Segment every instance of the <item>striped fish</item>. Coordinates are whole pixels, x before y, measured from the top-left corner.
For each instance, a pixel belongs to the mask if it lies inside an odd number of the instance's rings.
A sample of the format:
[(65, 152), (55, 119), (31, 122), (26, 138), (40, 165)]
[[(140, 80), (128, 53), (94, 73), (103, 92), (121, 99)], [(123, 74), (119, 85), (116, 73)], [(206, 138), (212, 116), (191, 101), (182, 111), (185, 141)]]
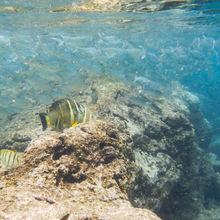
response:
[(43, 129), (44, 131), (48, 126), (55, 130), (63, 130), (64, 128), (68, 128), (76, 125), (79, 123), (86, 122), (90, 120), (91, 120), (91, 114), (89, 110), (78, 103), (74, 100), (66, 99), (56, 100), (47, 110), (47, 113), (41, 113), (39, 114), (41, 121)]
[(4, 168), (12, 168), (17, 166), (21, 164), (22, 157), (24, 153), (20, 152), (16, 152), (11, 150), (6, 149), (2, 149), (1, 151), (0, 149), (0, 159), (1, 167)]

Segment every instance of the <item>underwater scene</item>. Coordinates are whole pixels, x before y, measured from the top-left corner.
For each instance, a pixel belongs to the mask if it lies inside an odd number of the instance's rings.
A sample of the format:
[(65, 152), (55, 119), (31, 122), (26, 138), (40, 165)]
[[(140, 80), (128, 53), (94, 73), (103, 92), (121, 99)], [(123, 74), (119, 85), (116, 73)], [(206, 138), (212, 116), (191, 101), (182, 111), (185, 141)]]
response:
[(143, 220), (220, 220), (220, 1), (216, 0), (31, 0), (1, 0), (0, 5), (0, 201), (0, 219), (53, 219), (66, 220), (76, 219), (93, 220), (132, 219)]

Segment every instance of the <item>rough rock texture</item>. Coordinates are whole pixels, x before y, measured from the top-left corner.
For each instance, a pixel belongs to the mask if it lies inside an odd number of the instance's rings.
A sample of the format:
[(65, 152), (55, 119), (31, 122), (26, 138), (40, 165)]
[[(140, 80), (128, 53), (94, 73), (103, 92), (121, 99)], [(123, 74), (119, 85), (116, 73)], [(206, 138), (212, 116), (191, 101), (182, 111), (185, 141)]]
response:
[[(209, 199), (213, 199), (213, 191), (218, 190), (217, 183), (213, 188), (213, 182), (216, 182), (216, 175), (212, 166), (208, 160), (205, 153), (196, 145), (196, 126), (192, 124), (190, 108), (188, 106), (189, 100), (180, 98), (184, 95), (184, 90), (180, 90), (178, 94), (167, 97), (162, 97), (150, 96), (142, 91), (135, 92), (127, 89), (119, 84), (116, 86), (103, 84), (97, 87), (100, 89), (98, 106), (96, 110), (102, 118), (113, 123), (121, 131), (127, 132), (132, 138), (133, 142), (133, 146), (136, 162), (140, 169), (136, 178), (134, 190), (132, 196), (132, 204), (138, 207), (147, 207), (157, 212), (165, 219), (196, 219), (197, 215)], [(145, 101), (145, 105), (141, 104)], [(103, 104), (108, 102), (108, 105)]]
[(16, 169), (9, 171), (9, 175), (3, 175), (1, 179), (0, 196), (1, 201), (0, 206), (0, 217), (4, 219), (136, 219), (157, 220), (161, 219), (150, 211), (146, 209), (133, 208), (129, 202), (127, 197), (132, 187), (135, 172), (134, 159), (132, 155), (130, 138), (125, 135), (119, 136), (117, 130), (102, 121), (94, 121), (87, 124), (81, 124), (67, 130), (63, 133), (55, 133), (49, 136), (43, 136), (32, 141), (25, 152), (22, 165)]
[(3, 125), (1, 129), (0, 136), (0, 143), (1, 148), (5, 148), (19, 151), (23, 151), (25, 150), (32, 139), (40, 136), (41, 135), (45, 134), (46, 133), (42, 131), (41, 124), (38, 113), (41, 112), (45, 111), (45, 107), (35, 107), (34, 111), (29, 109), (19, 114), (13, 114), (7, 117), (6, 120), (7, 123), (2, 123)]
[(204, 149), (206, 149), (208, 148), (212, 138), (212, 128), (210, 124), (206, 118), (205, 119), (200, 109), (200, 102), (197, 96), (196, 96), (189, 92), (185, 91), (184, 93), (179, 91), (176, 95), (179, 96), (181, 95), (181, 98), (189, 110), (189, 119), (193, 125), (195, 130), (196, 137), (196, 141), (199, 146)]
[[(202, 135), (208, 127), (203, 123), (204, 119), (200, 111), (196, 97), (186, 91), (180, 85), (174, 83), (171, 87), (171, 91), (167, 91), (167, 87), (158, 86), (158, 91), (149, 91), (135, 83), (129, 87), (124, 83), (113, 80), (106, 77), (101, 77), (95, 78), (93, 74), (88, 74), (88, 80), (83, 88), (79, 91), (73, 91), (69, 97), (73, 97), (79, 102), (88, 106), (96, 119), (100, 119), (112, 124), (112, 126), (118, 129), (118, 135), (126, 135), (131, 142), (125, 141), (125, 145), (131, 149), (134, 155), (134, 160), (130, 153), (126, 157), (129, 166), (133, 167), (132, 178), (127, 191), (130, 202), (136, 207), (149, 208), (159, 214), (163, 219), (188, 220), (198, 219), (198, 214), (206, 208), (210, 208), (213, 201), (218, 202), (220, 199), (219, 193), (220, 183), (217, 175), (205, 152), (199, 147), (200, 143), (208, 143), (210, 138), (209, 133)], [(43, 110), (39, 107), (29, 115), (25, 112), (12, 118), (6, 130), (1, 132), (1, 143), (7, 143), (15, 149), (20, 149), (18, 142), (13, 140), (13, 131), (18, 136), (22, 137), (25, 135), (30, 139), (42, 135), (41, 125), (38, 116), (33, 116), (38, 112)], [(49, 176), (45, 179), (50, 179), (61, 184), (67, 180), (75, 181), (79, 181), (84, 178), (83, 173), (78, 172), (78, 166), (73, 167), (76, 173), (72, 173), (70, 168), (64, 169), (57, 163), (57, 170), (51, 165), (46, 165), (49, 161), (47, 160), (35, 169), (44, 169), (45, 166), (53, 167), (51, 171), (46, 168), (45, 175)], [(192, 116), (196, 114), (199, 113), (199, 117), (194, 121)], [(22, 148), (25, 148), (30, 141), (23, 142)], [(62, 141), (60, 147), (54, 148), (62, 153)], [(56, 136), (54, 132), (47, 130), (47, 133)], [(19, 129), (16, 128), (21, 122), (23, 127)], [(120, 189), (123, 191), (124, 187), (127, 189), (127, 183)], [(105, 170), (96, 170), (101, 174)], [(50, 141), (45, 139), (45, 144)], [(91, 160), (91, 165), (96, 160)], [(36, 162), (29, 160), (31, 164)], [(79, 124), (78, 128), (84, 126)], [(58, 170), (61, 173), (57, 176)], [(205, 126), (200, 127), (201, 123)], [(202, 129), (203, 133), (198, 131)], [(204, 139), (202, 142), (198, 139)], [(24, 118), (23, 122), (20, 118)], [(84, 183), (83, 180), (80, 185)], [(112, 148), (109, 149), (110, 153)]]
[(220, 161), (215, 153), (208, 153), (207, 155), (209, 160), (213, 167), (216, 173), (220, 173)]
[(218, 208), (216, 205), (216, 207), (211, 209), (205, 210), (204, 210), (199, 214), (198, 219), (201, 220), (210, 220), (208, 219), (213, 220), (219, 220), (220, 213), (220, 209), (218, 205)]
[(216, 135), (216, 136), (213, 137), (211, 142), (209, 146), (209, 151), (210, 151), (216, 154), (217, 158), (220, 159), (220, 137)]

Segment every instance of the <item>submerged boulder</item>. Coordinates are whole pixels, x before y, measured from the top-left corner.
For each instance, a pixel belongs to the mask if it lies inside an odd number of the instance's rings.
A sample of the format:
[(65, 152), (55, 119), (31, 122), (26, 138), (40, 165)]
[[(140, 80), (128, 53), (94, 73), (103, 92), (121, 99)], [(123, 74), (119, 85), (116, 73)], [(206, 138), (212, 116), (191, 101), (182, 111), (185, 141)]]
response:
[[(183, 99), (184, 90), (176, 87), (176, 91), (180, 90), (181, 95), (157, 96), (151, 96), (146, 93), (128, 89), (124, 87), (119, 82), (118, 86), (109, 84), (104, 86), (100, 85), (99, 100), (96, 110), (103, 119), (107, 121), (111, 121), (120, 131), (129, 134), (133, 141), (133, 150), (135, 157), (136, 165), (140, 168), (136, 175), (134, 189), (132, 192), (131, 201), (134, 206), (149, 208), (157, 213), (164, 219), (197, 219), (197, 214), (206, 207), (206, 203), (215, 198), (212, 192), (218, 189), (217, 184), (213, 189), (213, 182), (218, 182), (216, 180), (217, 176), (205, 153), (198, 147), (197, 132), (198, 119), (196, 126), (191, 119), (192, 114), (188, 99)], [(199, 118), (203, 121), (203, 116)]]
[(136, 219), (159, 220), (160, 218), (150, 211), (146, 209), (133, 208), (128, 200), (128, 196), (134, 182), (135, 171), (134, 160), (131, 149), (131, 141), (129, 137), (125, 135), (119, 136), (117, 130), (111, 126), (101, 121), (94, 121), (87, 124), (80, 124), (61, 133), (45, 136), (32, 140), (25, 152), (22, 166), (10, 171), (8, 175), (2, 176), (0, 194), (1, 199), (0, 208), (0, 217), (4, 219)]

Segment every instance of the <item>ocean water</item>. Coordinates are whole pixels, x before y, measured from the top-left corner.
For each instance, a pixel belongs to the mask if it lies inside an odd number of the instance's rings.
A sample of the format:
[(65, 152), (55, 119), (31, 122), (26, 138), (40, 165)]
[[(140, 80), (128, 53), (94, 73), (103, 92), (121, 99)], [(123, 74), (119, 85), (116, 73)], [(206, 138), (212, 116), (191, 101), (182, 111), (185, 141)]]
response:
[(32, 0), (28, 1), (20, 0), (1, 0), (0, 5), (0, 121), (5, 123), (8, 116), (40, 104), (47, 104), (54, 100), (64, 97), (71, 93), (72, 88), (80, 85), (83, 81), (83, 74), (91, 72), (110, 75), (117, 77), (121, 80), (126, 80), (126, 83), (133, 82), (142, 82), (147, 87), (156, 87), (161, 84), (169, 84), (175, 79), (199, 97), (203, 113), (212, 125), (214, 135), (217, 139), (220, 134), (220, 52), (220, 1), (192, 1), (181, 5), (175, 4), (162, 10), (152, 12), (135, 10), (139, 4), (132, 6), (132, 10), (120, 12), (74, 12), (66, 11), (58, 13), (50, 13), (54, 9), (68, 5), (82, 4), (87, 1), (57, 0)]
[(7, 117), (11, 115), (40, 104), (47, 104), (71, 94), (72, 88), (79, 86), (84, 82), (84, 74), (90, 72), (111, 75), (123, 81), (141, 83), (147, 88), (153, 89), (162, 84), (168, 86), (174, 80), (178, 81), (199, 97), (203, 113), (213, 127), (214, 141), (220, 137), (220, 55), (220, 1), (191, 1), (182, 5), (172, 4), (162, 10), (158, 10), (153, 12), (136, 10), (140, 4), (133, 4), (129, 11), (117, 12), (77, 12), (65, 11), (58, 13), (50, 13), (55, 9), (65, 6), (80, 5), (87, 1), (57, 0), (32, 0), (28, 1), (20, 0), (1, 0), (0, 5), (0, 120), (2, 125), (7, 122)]
[(57, 99), (69, 96), (74, 88), (79, 88), (86, 81), (86, 74), (92, 73), (109, 75), (127, 83), (142, 85), (144, 89), (154, 90), (158, 87), (163, 86), (169, 88), (173, 81), (177, 81), (199, 97), (202, 112), (211, 125), (213, 130), (212, 151), (220, 160), (220, 1), (191, 1), (181, 4), (172, 4), (160, 10), (150, 11), (144, 9), (138, 11), (139, 5), (133, 4), (128, 11), (114, 12), (73, 12), (69, 11), (53, 12), (53, 10), (67, 5), (83, 4), (89, 1), (57, 0), (1, 0), (0, 5), (0, 122), (2, 127), (6, 126), (8, 118), (12, 115), (42, 104), (46, 105)]
[[(164, 10), (148, 13), (144, 11), (140, 13), (132, 12), (108, 13), (92, 12), (72, 12), (50, 13), (53, 9), (63, 6), (78, 3), (67, 0), (63, 1), (55, 0), (35, 1), (13, 0), (0, 2), (0, 119), (4, 120), (7, 115), (22, 111), (25, 108), (38, 104), (47, 103), (54, 99), (64, 97), (71, 92), (71, 88), (79, 84), (81, 74), (87, 71), (110, 74), (119, 78), (134, 81), (139, 77), (144, 77), (154, 84), (168, 82), (172, 80), (178, 80), (201, 98), (204, 115), (213, 123), (217, 133), (219, 129), (220, 105), (219, 98), (220, 46), (220, 3), (216, 1), (209, 1), (193, 2), (181, 7), (175, 7)], [(13, 6), (17, 10), (10, 10)]]

